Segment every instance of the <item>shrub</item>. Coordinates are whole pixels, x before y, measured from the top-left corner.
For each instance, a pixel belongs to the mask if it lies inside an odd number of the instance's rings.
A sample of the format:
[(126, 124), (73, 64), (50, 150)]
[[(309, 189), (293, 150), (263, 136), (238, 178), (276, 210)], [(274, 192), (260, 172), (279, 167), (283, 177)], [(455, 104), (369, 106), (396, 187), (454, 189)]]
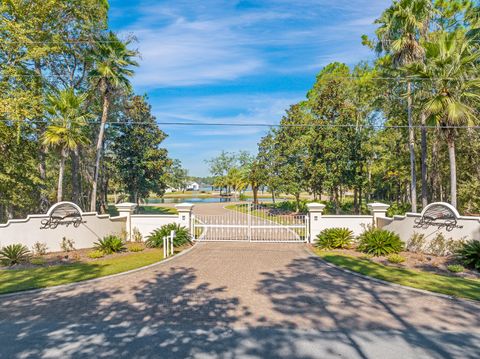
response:
[(322, 249), (335, 249), (339, 248), (343, 249), (348, 248), (351, 246), (353, 239), (353, 232), (346, 228), (330, 228), (322, 231), (317, 237), (316, 241), (315, 246)]
[(425, 242), (426, 242), (424, 234), (418, 233), (415, 232), (409, 239), (406, 246), (407, 250), (411, 252), (417, 253), (422, 252), (425, 246)]
[(46, 261), (44, 258), (40, 257), (35, 257), (30, 259), (30, 263), (34, 265), (43, 265), (47, 262)]
[(457, 264), (451, 264), (453, 265), (448, 265), (447, 268), (450, 272), (455, 273), (459, 273), (464, 272), (465, 268), (461, 265)]
[(123, 251), (125, 250), (125, 246), (124, 243), (121, 238), (118, 237), (114, 235), (109, 235), (99, 240), (98, 242), (94, 243), (94, 248), (101, 251), (106, 254), (110, 254)]
[(87, 256), (92, 259), (96, 259), (104, 257), (104, 252), (100, 250), (93, 250), (88, 253)]
[(187, 228), (175, 223), (171, 223), (165, 225), (160, 228), (153, 231), (147, 238), (145, 242), (148, 247), (154, 248), (163, 247), (163, 237), (169, 236), (172, 230), (175, 231), (174, 244), (177, 247), (191, 242), (191, 238), (189, 232)]
[(132, 244), (128, 244), (127, 247), (128, 251), (133, 252), (139, 252), (144, 250), (144, 248), (141, 244), (137, 243), (130, 243)]
[(446, 254), (447, 246), (447, 240), (443, 234), (442, 233), (438, 233), (429, 243), (426, 250), (428, 254), (430, 254), (438, 256), (443, 256)]
[(36, 255), (45, 255), (47, 251), (48, 248), (46, 243), (43, 243), (36, 241), (32, 247), (32, 252)]
[(465, 266), (476, 269), (476, 270), (480, 271), (480, 240), (472, 240), (463, 244), (463, 245), (456, 253), (457, 256)]
[(398, 235), (390, 231), (385, 230), (376, 228), (371, 228), (363, 232), (359, 237), (359, 242), (358, 249), (362, 252), (370, 254), (376, 256), (381, 256), (390, 254), (394, 253), (398, 253), (404, 249), (404, 243), (400, 239)]
[(388, 256), (387, 259), (390, 263), (399, 264), (405, 262), (406, 258), (398, 254), (392, 254)]
[(60, 246), (63, 251), (69, 253), (67, 252), (74, 251), (75, 249), (74, 244), (74, 240), (72, 239), (68, 239), (65, 237), (63, 237)]
[(30, 257), (31, 253), (27, 247), (21, 244), (12, 244), (4, 247), (0, 249), (0, 260), (2, 264), (10, 266), (24, 262), (28, 261)]
[(143, 237), (140, 231), (137, 227), (134, 227), (132, 231), (132, 236), (131, 240), (138, 243), (143, 242)]

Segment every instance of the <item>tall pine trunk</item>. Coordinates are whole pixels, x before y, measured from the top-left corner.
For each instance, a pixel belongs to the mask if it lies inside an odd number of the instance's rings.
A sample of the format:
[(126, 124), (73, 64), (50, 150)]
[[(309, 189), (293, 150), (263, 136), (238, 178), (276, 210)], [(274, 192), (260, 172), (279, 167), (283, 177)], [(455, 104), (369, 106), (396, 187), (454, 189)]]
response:
[(63, 148), (61, 151), (60, 157), (59, 168), (58, 182), (57, 193), (57, 202), (61, 202), (63, 198), (63, 181), (65, 165), (66, 155), (66, 150)]
[(450, 170), (450, 186), (451, 192), (450, 197), (452, 206), (457, 207), (457, 185), (456, 166), (455, 143), (454, 138), (454, 134), (450, 131), (447, 135), (448, 152), (449, 156)]
[(426, 120), (426, 116), (424, 112), (421, 115), (421, 177), (421, 181), (422, 191), (421, 195), (422, 199), (422, 208), (426, 207), (428, 204), (427, 171), (427, 143)]
[(415, 155), (415, 140), (413, 124), (412, 103), (412, 86), (411, 82), (407, 82), (407, 109), (408, 121), (409, 143), (410, 160), (411, 174), (411, 187), (410, 185), (411, 204), (412, 212), (417, 213), (417, 203), (416, 180)]
[(104, 96), (102, 116), (100, 128), (96, 148), (96, 158), (94, 170), (94, 176), (93, 180), (91, 198), (90, 209), (92, 212), (96, 211), (98, 178), (99, 178), (100, 163), (102, 155), (103, 144), (106, 122), (107, 122), (108, 114), (110, 103), (108, 94), (105, 94)]

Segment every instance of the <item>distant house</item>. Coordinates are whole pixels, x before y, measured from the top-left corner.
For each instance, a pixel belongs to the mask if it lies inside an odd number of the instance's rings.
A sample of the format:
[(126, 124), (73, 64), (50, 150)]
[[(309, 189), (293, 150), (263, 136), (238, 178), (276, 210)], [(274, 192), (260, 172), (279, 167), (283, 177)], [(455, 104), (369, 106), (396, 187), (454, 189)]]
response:
[(200, 187), (200, 185), (196, 182), (189, 182), (187, 185), (186, 190), (189, 191), (199, 191)]
[(176, 192), (179, 190), (175, 188), (168, 185), (167, 186), (166, 190), (165, 188), (165, 193), (169, 193)]

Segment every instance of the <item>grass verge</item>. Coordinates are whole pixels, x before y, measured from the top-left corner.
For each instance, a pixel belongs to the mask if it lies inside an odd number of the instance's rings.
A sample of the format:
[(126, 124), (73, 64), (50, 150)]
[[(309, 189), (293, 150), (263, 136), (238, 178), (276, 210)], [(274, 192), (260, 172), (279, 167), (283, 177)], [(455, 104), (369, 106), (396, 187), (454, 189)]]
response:
[(478, 280), (455, 277), (444, 276), (436, 274), (406, 269), (386, 266), (366, 260), (335, 252), (331, 252), (314, 249), (315, 253), (325, 260), (338, 266), (368, 276), (390, 282), (419, 289), (431, 291), (456, 297), (471, 299), (480, 301), (480, 281)]
[(0, 270), (0, 294), (53, 286), (81, 281), (110, 275), (119, 273), (149, 265), (162, 260), (163, 258), (163, 249), (156, 249), (146, 252), (136, 253), (97, 260), (89, 262), (81, 262), (68, 265), (56, 265), (54, 266), (14, 270)]

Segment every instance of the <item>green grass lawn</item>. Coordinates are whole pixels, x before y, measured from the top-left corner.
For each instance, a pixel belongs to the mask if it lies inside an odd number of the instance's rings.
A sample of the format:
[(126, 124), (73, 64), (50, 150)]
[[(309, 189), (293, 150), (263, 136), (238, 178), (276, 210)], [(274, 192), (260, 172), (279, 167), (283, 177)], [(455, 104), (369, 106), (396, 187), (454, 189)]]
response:
[(323, 251), (315, 249), (315, 253), (325, 260), (338, 266), (344, 268), (372, 277), (402, 285), (463, 298), (476, 300), (480, 300), (480, 280), (459, 278), (418, 271), (387, 266), (372, 262), (366, 259), (362, 259), (336, 252)]
[(114, 274), (145, 266), (163, 260), (163, 249), (156, 249), (151, 251), (134, 253), (114, 257), (95, 260), (95, 261), (63, 265), (14, 270), (0, 270), (0, 293), (6, 293), (46, 287), (75, 282)]

